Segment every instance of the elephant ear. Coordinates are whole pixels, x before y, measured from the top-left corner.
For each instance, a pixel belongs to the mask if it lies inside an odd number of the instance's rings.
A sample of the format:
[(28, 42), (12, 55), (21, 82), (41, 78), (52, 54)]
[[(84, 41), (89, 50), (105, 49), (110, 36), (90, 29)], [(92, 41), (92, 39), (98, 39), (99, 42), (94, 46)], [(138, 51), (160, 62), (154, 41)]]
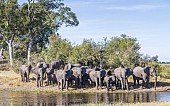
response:
[(150, 75), (150, 67), (145, 67), (144, 69), (144, 73), (147, 73), (145, 74)]
[(30, 64), (28, 67), (29, 72), (30, 70), (31, 72), (32, 67)]
[(131, 75), (133, 75), (133, 71), (129, 68), (126, 68), (126, 76), (129, 77)]

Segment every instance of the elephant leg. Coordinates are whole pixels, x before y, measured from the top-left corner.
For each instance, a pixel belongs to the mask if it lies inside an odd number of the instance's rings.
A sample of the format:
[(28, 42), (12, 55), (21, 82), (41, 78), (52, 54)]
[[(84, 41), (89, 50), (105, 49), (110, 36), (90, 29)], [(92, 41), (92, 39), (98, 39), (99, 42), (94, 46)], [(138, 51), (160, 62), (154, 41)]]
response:
[(76, 90), (78, 87), (78, 83), (79, 81), (78, 80), (80, 79), (76, 78), (75, 79)]
[(82, 88), (83, 83), (82, 85), (83, 81), (82, 83), (82, 78), (79, 78), (79, 88)]
[(60, 89), (60, 81), (57, 82), (58, 89)]
[(128, 79), (126, 79), (126, 89), (129, 90), (128, 81)]
[(51, 85), (54, 85), (52, 79), (51, 79), (50, 83), (51, 81)]
[(44, 86), (43, 85), (43, 78), (40, 78), (39, 83), (40, 83), (40, 87)]
[(134, 79), (134, 86), (136, 86), (136, 79), (134, 77), (133, 81)]
[(22, 82), (24, 82), (24, 76), (22, 74), (21, 77)]
[(29, 82), (29, 75), (27, 71), (26, 74), (26, 82)]
[(142, 88), (145, 87), (146, 87), (146, 83), (144, 79), (142, 81)]
[(96, 90), (98, 90), (98, 80), (99, 79), (95, 78)]
[(139, 78), (137, 81), (137, 85), (139, 86)]
[(147, 77), (146, 82), (146, 87), (149, 88), (149, 83), (150, 77)]
[(121, 84), (122, 90), (124, 89), (124, 84), (123, 79), (120, 80)]
[(68, 79), (66, 82), (66, 87), (65, 85), (67, 91), (68, 89)]
[(111, 86), (110, 85), (110, 81), (108, 81), (107, 84), (107, 90), (108, 92)]
[(124, 78), (123, 81), (123, 90), (127, 89), (126, 88), (126, 78)]
[(63, 78), (61, 81), (61, 89), (63, 92), (63, 85), (64, 87), (63, 82)]
[(63, 88), (65, 88), (66, 84), (66, 78), (64, 78), (63, 81)]
[(102, 89), (102, 82), (100, 77), (98, 78), (99, 82), (100, 89)]
[(39, 86), (38, 81), (39, 83), (38, 78), (38, 74), (36, 77), (36, 84), (38, 88)]
[(26, 82), (25, 77), (25, 73), (23, 76), (23, 82)]
[(115, 86), (116, 84), (116, 91), (118, 89), (119, 81), (117, 78), (116, 82)]

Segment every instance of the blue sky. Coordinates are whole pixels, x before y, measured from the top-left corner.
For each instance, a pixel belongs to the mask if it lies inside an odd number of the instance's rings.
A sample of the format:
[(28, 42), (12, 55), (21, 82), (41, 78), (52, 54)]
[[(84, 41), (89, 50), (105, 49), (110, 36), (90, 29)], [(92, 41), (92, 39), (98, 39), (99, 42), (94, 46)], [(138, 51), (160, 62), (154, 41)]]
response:
[(112, 37), (121, 35), (122, 34), (126, 34), (131, 37), (137, 38), (141, 47), (140, 52), (152, 56), (158, 55), (160, 61), (170, 61), (170, 0), (64, 0), (65, 5), (70, 7), (76, 14), (80, 23), (78, 27), (62, 27), (59, 32), (62, 38), (66, 38), (73, 43), (80, 44), (84, 38), (91, 38), (96, 42), (104, 40), (102, 38), (107, 36), (108, 40)]

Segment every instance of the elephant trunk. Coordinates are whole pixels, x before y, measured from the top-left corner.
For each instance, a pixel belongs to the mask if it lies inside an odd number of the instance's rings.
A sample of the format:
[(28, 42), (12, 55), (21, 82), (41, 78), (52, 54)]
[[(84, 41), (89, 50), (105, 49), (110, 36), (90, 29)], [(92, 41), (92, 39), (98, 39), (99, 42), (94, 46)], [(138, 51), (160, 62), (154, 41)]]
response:
[(27, 73), (26, 82), (29, 82), (29, 71), (25, 72)]

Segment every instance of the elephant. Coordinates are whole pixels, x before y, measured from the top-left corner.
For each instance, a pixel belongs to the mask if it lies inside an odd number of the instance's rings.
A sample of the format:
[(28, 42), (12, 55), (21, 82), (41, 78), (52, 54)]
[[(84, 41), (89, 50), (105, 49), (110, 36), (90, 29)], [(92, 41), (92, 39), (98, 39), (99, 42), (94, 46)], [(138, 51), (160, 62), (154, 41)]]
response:
[(120, 81), (122, 90), (126, 89), (129, 90), (128, 83), (128, 78), (131, 74), (132, 76), (132, 72), (130, 68), (126, 68), (121, 67), (117, 68), (114, 70), (114, 73), (117, 79), (117, 83), (116, 90), (118, 87), (118, 81)]
[(56, 76), (59, 90), (61, 85), (61, 87), (62, 92), (64, 87), (65, 87), (67, 91), (68, 89), (69, 80), (71, 79), (72, 74), (72, 70), (66, 70), (68, 69), (64, 70), (57, 70), (56, 74), (55, 72)]
[(85, 77), (86, 75), (85, 84), (85, 85), (89, 86), (92, 82), (90, 78), (90, 72), (94, 70), (95, 69), (87, 68), (86, 67), (86, 72)]
[(63, 60), (60, 59), (56, 61), (52, 61), (50, 65), (51, 68), (59, 70), (60, 68), (64, 68), (65, 64)]
[(86, 85), (84, 84), (86, 79), (86, 67), (82, 66), (83, 67), (74, 67), (71, 69), (73, 73), (72, 75), (72, 79), (75, 80), (76, 89), (79, 88), (81, 88), (83, 84), (84, 87)]
[(95, 69), (93, 70), (89, 73), (89, 76), (92, 83), (93, 81), (96, 85), (96, 89), (98, 89), (98, 86), (100, 86), (100, 89), (103, 83), (104, 78), (106, 74), (106, 71), (104, 70), (96, 71)]
[(54, 73), (54, 69), (52, 68), (48, 68), (46, 69), (47, 81), (47, 85), (53, 85), (53, 87), (55, 83), (57, 83), (56, 75)]
[(154, 76), (155, 78), (155, 82), (154, 87), (156, 90), (157, 77), (155, 68), (147, 67), (142, 67), (138, 66), (134, 68), (133, 71), (133, 75), (134, 85), (136, 85), (136, 81), (137, 81), (139, 86), (139, 80), (142, 80), (142, 88), (143, 86), (148, 87), (149, 82), (150, 78), (150, 76)]
[(113, 90), (112, 86), (114, 85), (117, 86), (117, 83), (115, 75), (110, 75), (112, 76), (107, 75), (104, 77), (104, 81), (106, 84), (107, 90), (108, 92), (110, 88), (113, 92)]
[(49, 69), (49, 64), (48, 64), (45, 62), (40, 62), (42, 63), (38, 63), (37, 66), (33, 72), (36, 78), (36, 83), (37, 87), (39, 87), (43, 86), (43, 78), (47, 76), (45, 76), (46, 70), (48, 67)]
[(26, 82), (24, 81), (29, 82), (29, 77), (32, 67), (31, 65), (25, 66), (27, 65), (22, 65), (20, 68), (20, 73), (22, 81), (24, 82)]

